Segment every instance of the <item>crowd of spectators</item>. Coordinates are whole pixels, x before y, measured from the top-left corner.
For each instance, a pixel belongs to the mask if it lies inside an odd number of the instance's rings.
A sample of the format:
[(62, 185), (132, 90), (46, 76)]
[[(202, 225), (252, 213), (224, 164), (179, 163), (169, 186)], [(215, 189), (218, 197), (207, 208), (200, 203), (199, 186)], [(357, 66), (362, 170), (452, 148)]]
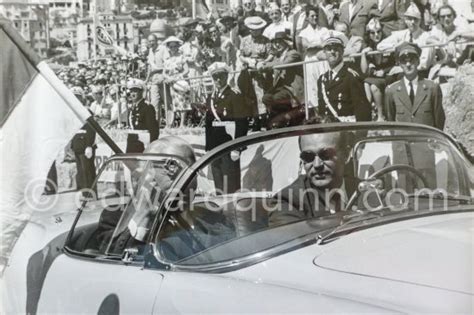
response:
[[(393, 55), (396, 47), (405, 42), (415, 43), (422, 48), (419, 69), (421, 77), (432, 79), (442, 79), (445, 68), (454, 69), (461, 64), (474, 60), (473, 46), (469, 44), (474, 40), (474, 25), (464, 18), (445, 0), (347, 0), (342, 2), (331, 0), (298, 1), (282, 0), (268, 3), (263, 7), (258, 7), (254, 0), (243, 0), (241, 5), (231, 12), (209, 14), (207, 19), (181, 18), (179, 24), (171, 29), (163, 27), (153, 29), (149, 36), (142, 38), (138, 50), (128, 56), (115, 57), (78, 64), (77, 68), (68, 68), (60, 73), (60, 77), (70, 86), (81, 86), (91, 110), (103, 124), (109, 126), (127, 123), (127, 109), (130, 105), (126, 85), (128, 78), (140, 78), (147, 83), (146, 100), (156, 108), (157, 121), (163, 126), (182, 126), (202, 123), (199, 104), (204, 104), (212, 91), (212, 81), (208, 75), (208, 67), (215, 62), (225, 62), (230, 69), (229, 85), (240, 91), (250, 112), (249, 117), (255, 129), (260, 129), (266, 117), (288, 111), (299, 105), (306, 106), (311, 111), (318, 106), (318, 80), (329, 68), (322, 42), (333, 32), (341, 32), (347, 39), (344, 52), (345, 60), (358, 74), (364, 85), (366, 96), (373, 109), (372, 118), (383, 120), (382, 103), (386, 86), (399, 79), (401, 71)], [(287, 93), (278, 87), (278, 77), (282, 71), (279, 65), (299, 61), (310, 62), (298, 66), (304, 74), (303, 79)], [(281, 97), (291, 96), (292, 100), (282, 107)]]

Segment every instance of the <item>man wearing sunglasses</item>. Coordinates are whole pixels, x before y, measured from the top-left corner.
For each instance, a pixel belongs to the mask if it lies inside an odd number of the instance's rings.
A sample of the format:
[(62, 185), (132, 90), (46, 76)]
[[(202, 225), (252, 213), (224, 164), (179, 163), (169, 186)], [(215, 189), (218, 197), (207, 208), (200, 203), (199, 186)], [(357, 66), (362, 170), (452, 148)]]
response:
[(343, 210), (348, 196), (355, 190), (350, 187), (351, 181), (345, 179), (345, 164), (348, 154), (346, 146), (348, 137), (344, 134), (335, 132), (331, 133), (302, 135), (299, 139), (300, 155), (300, 161), (303, 173), (291, 184), (280, 191), (274, 197), (280, 207), (270, 214), (270, 225), (279, 225), (309, 218), (330, 215)]
[(403, 70), (403, 78), (387, 87), (385, 91), (385, 108), (388, 121), (413, 122), (428, 125), (443, 130), (445, 121), (445, 114), (442, 105), (442, 93), (438, 84), (433, 81), (419, 78), (418, 73), (418, 68), (420, 60), (421, 49), (415, 44), (406, 42), (399, 46), (396, 51), (396, 57), (399, 64)]

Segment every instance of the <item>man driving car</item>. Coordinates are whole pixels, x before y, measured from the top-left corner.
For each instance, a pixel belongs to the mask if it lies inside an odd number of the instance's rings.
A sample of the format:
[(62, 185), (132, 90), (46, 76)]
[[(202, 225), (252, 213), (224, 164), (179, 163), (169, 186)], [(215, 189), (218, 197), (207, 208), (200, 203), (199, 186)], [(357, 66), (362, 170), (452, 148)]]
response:
[(347, 190), (347, 185), (350, 180), (345, 178), (345, 164), (348, 154), (348, 150), (346, 149), (347, 135), (338, 133), (325, 133), (323, 134), (311, 134), (300, 136), (299, 140), (300, 156), (300, 162), (302, 166), (303, 172), (293, 183), (283, 189), (274, 196), (280, 206), (270, 214), (270, 225), (280, 225), (312, 217), (317, 217), (332, 214), (343, 209), (344, 205), (347, 200), (347, 194), (353, 192)]

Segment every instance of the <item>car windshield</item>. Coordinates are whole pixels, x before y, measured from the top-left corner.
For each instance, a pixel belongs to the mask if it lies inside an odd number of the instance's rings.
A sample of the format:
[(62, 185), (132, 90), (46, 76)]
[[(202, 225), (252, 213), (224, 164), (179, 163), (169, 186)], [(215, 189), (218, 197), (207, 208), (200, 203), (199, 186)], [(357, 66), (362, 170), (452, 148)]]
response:
[(182, 186), (159, 228), (156, 240), (158, 254), (164, 261), (182, 266), (235, 263), (241, 259), (258, 259), (271, 252), (276, 252), (317, 240), (318, 235), (326, 235), (350, 222), (355, 222), (354, 217), (370, 215), (388, 224), (392, 219), (417, 217), (426, 213), (443, 213), (469, 210), (472, 205), (474, 175), (472, 167), (449, 138), (441, 133), (428, 128), (381, 126), (367, 128), (346, 126), (328, 129), (305, 127), (253, 136), (211, 156), (191, 173), (190, 177), (181, 181)]
[(154, 217), (160, 205), (172, 184), (186, 166), (180, 158), (170, 155), (138, 155), (134, 156), (123, 156), (109, 160), (103, 167), (93, 187), (89, 192), (90, 199), (84, 204), (66, 247), (76, 252), (109, 257), (122, 255), (125, 249), (134, 247), (142, 250)]

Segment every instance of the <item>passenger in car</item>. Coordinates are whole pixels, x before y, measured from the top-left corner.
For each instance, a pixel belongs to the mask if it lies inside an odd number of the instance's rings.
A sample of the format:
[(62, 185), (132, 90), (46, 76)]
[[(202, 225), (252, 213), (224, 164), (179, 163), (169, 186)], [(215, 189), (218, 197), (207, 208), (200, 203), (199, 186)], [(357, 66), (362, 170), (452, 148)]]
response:
[(303, 135), (299, 137), (300, 157), (304, 172), (291, 184), (283, 189), (274, 196), (275, 204), (274, 211), (270, 212), (269, 222), (270, 226), (280, 225), (313, 217), (318, 217), (333, 214), (344, 209), (347, 198), (354, 190), (351, 177), (345, 171), (345, 162), (348, 156), (347, 141), (348, 135), (337, 133)]
[[(172, 170), (162, 170), (159, 168), (152, 167), (145, 173), (140, 181), (141, 185), (138, 189), (133, 201), (129, 203), (124, 212), (117, 212), (113, 217), (101, 215), (101, 222), (98, 226), (111, 226), (105, 233), (115, 233), (116, 237), (110, 249), (110, 252), (120, 254), (125, 248), (134, 247), (138, 247), (145, 244), (152, 222), (156, 214), (156, 211), (182, 168), (178, 168), (176, 172), (172, 172)], [(145, 149), (144, 153), (167, 154), (176, 156), (180, 158), (188, 165), (194, 163), (196, 159), (193, 149), (189, 143), (182, 139), (176, 136), (167, 136), (159, 139), (153, 142)], [(122, 232), (117, 231), (119, 221), (125, 223), (127, 228)], [(105, 239), (110, 239), (110, 237), (99, 236)]]

